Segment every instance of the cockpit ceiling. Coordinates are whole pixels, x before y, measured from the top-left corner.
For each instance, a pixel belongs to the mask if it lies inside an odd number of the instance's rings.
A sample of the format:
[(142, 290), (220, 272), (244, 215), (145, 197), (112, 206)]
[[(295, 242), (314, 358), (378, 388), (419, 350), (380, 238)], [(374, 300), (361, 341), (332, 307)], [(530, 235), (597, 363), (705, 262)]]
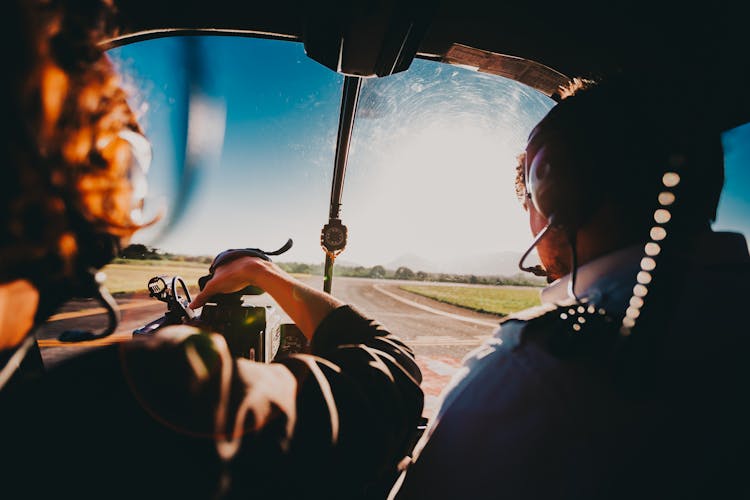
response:
[(740, 9), (720, 2), (704, 2), (693, 7), (688, 2), (637, 0), (621, 5), (609, 2), (509, 1), (463, 0), (457, 1), (397, 0), (320, 0), (316, 2), (238, 2), (234, 0), (186, 1), (176, 3), (165, 0), (128, 0), (118, 2), (118, 36), (105, 42), (115, 46), (139, 39), (174, 34), (171, 30), (200, 31), (291, 39), (306, 42), (315, 27), (336, 26), (339, 31), (360, 38), (356, 46), (370, 50), (362, 41), (372, 39), (372, 45), (382, 44), (387, 32), (377, 28), (406, 20), (422, 28), (414, 47), (417, 56), (467, 66), (513, 78), (549, 94), (559, 82), (577, 76), (598, 78), (622, 70), (642, 73), (645, 86), (659, 78), (669, 78), (677, 91), (687, 91), (716, 113), (716, 119), (724, 129), (750, 121), (750, 59), (747, 55), (750, 46)]

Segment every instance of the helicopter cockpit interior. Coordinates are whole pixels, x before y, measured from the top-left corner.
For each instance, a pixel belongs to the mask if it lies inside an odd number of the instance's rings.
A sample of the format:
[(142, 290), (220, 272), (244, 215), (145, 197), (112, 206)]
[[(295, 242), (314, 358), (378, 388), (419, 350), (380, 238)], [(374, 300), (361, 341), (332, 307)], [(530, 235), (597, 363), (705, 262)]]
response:
[[(434, 418), (443, 393), (468, 354), (484, 344), (504, 317), (538, 305), (546, 279), (519, 271), (519, 260), (538, 264), (528, 220), (514, 187), (519, 159), (534, 126), (563, 99), (564, 88), (575, 82), (604, 80), (617, 75), (637, 76), (644, 88), (669, 89), (676, 101), (705, 117), (709, 129), (721, 132), (726, 180), (713, 229), (750, 235), (750, 64), (746, 26), (738, 6), (637, 1), (622, 6), (588, 1), (575, 3), (462, 0), (345, 0), (267, 2), (131, 0), (118, 2), (108, 36), (98, 41), (116, 68), (147, 141), (131, 140), (143, 168), (133, 185), (144, 192), (143, 222), (156, 221), (138, 232), (120, 254), (96, 275), (96, 291), (65, 303), (37, 332), (32, 355), (38, 357), (38, 369), (54, 367), (76, 356), (197, 319), (188, 305), (219, 267), (243, 254), (273, 260), (286, 272), (376, 318), (412, 348), (423, 376), (424, 422)], [(263, 290), (251, 286), (205, 305), (199, 320), (225, 335), (234, 356), (265, 362), (310, 347), (290, 318)], [(645, 292), (630, 302), (643, 304)]]
[[(121, 304), (123, 320), (107, 340), (72, 343), (71, 330), (112, 330), (100, 306), (69, 305), (51, 319), (39, 342), (46, 364), (53, 364), (92, 343), (124, 340), (161, 313), (163, 306), (145, 299), (149, 277), (179, 275), (193, 292), (211, 259), (224, 249), (247, 245), (271, 250), (292, 238), (293, 249), (278, 258), (289, 270), (317, 281), (317, 285), (353, 301), (374, 294), (380, 299), (360, 304), (366, 309), (385, 311), (390, 303), (431, 309), (420, 323), (393, 319), (395, 329), (406, 332), (435, 382), (427, 398), (435, 399), (462, 357), (492, 331), (496, 320), (480, 311), (506, 315), (510, 310), (473, 305), (468, 317), (455, 320), (436, 294), (415, 295), (402, 287), (426, 281), (527, 285), (514, 307), (534, 306), (540, 279), (518, 273), (516, 261), (531, 239), (513, 193), (514, 163), (532, 126), (557, 102), (559, 88), (575, 78), (599, 79), (618, 72), (638, 72), (646, 86), (664, 80), (710, 115), (725, 134), (727, 181), (716, 227), (749, 233), (746, 168), (750, 98), (740, 85), (749, 78), (741, 26), (730, 10), (648, 5), (645, 1), (620, 9), (594, 4), (577, 5), (504, 3), (490, 6), (477, 2), (283, 2), (249, 8), (229, 1), (168, 3), (136, 0), (118, 4), (114, 36), (102, 41), (131, 93), (131, 103), (151, 141), (145, 219), (162, 213), (162, 220), (138, 234), (131, 249), (107, 269), (109, 287)], [(461, 327), (468, 331), (466, 337), (435, 333)], [(368, 291), (370, 278), (395, 280)]]

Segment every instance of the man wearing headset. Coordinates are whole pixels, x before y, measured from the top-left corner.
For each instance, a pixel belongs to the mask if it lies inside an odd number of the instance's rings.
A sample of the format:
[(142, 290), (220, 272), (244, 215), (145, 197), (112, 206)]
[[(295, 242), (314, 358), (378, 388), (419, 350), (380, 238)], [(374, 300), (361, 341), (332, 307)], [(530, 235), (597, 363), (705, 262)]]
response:
[(748, 296), (744, 288), (750, 274), (747, 244), (742, 235), (710, 231), (723, 183), (723, 157), (720, 133), (698, 107), (656, 86), (620, 76), (596, 85), (578, 85), (532, 130), (518, 169), (517, 190), (526, 209), (542, 267), (521, 269), (547, 275), (550, 285), (541, 292), (542, 306), (506, 318), (492, 338), (466, 358), (465, 363), (444, 394), (441, 409), (416, 448), (413, 460), (390, 495), (398, 499), (471, 498), (555, 499), (636, 498), (721, 498), (746, 496), (750, 491), (746, 481), (748, 426), (747, 322), (742, 316)]
[(2, 161), (0, 251), (0, 498), (211, 498), (240, 496), (246, 498), (363, 497), (365, 487), (391, 475), (411, 444), (422, 409), (421, 376), (409, 348), (384, 329), (331, 296), (298, 282), (267, 260), (246, 257), (219, 268), (196, 301), (227, 288), (257, 285), (271, 294), (311, 341), (311, 354), (295, 355), (270, 365), (232, 358), (222, 336), (185, 326), (167, 329), (147, 341), (111, 345), (74, 359), (41, 376), (33, 365), (34, 330), (68, 297), (98, 288), (93, 274), (116, 254), (118, 249), (139, 227), (148, 150), (110, 61), (96, 43), (102, 39), (102, 15), (112, 8), (109, 0), (62, 1), (11, 0), (3, 5), (2, 45), (8, 49), (0, 82), (0, 119), (7, 121), (0, 143)]

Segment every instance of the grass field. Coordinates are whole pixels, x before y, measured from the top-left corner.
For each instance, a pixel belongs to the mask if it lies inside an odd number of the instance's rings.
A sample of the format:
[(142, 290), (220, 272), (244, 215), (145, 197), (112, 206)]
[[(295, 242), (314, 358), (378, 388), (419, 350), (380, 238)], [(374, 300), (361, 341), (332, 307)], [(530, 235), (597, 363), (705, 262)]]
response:
[[(181, 276), (193, 295), (198, 289), (197, 280), (208, 273), (209, 264), (167, 260), (137, 260), (115, 259), (114, 263), (107, 265), (102, 270), (107, 274), (106, 286), (111, 293), (147, 292), (147, 284), (150, 278), (158, 275)], [(299, 278), (307, 275), (293, 273), (290, 275)]]
[[(400, 286), (404, 290), (447, 303), (481, 312), (505, 315), (539, 304), (539, 288), (438, 285), (402, 285)], [(181, 276), (194, 294), (197, 289), (197, 279), (208, 272), (208, 264), (162, 260), (137, 260), (124, 263), (120, 260), (102, 269), (107, 275), (107, 287), (111, 293), (138, 292), (147, 292), (147, 284), (149, 279), (156, 275)]]
[(401, 289), (443, 302), (481, 312), (485, 312), (504, 316), (514, 312), (535, 306), (540, 304), (538, 288), (505, 287), (436, 285), (401, 285)]
[(107, 276), (106, 286), (111, 293), (147, 291), (146, 287), (149, 279), (156, 275), (181, 276), (192, 291), (197, 289), (197, 282), (198, 278), (208, 273), (208, 264), (203, 264), (162, 260), (164, 261), (137, 261), (125, 264), (119, 263), (111, 264), (103, 268)]

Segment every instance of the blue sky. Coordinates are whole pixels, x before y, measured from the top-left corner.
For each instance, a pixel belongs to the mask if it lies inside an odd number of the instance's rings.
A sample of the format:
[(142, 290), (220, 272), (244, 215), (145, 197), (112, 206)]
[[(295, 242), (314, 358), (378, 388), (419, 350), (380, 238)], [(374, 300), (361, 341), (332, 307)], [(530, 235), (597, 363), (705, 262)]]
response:
[[(300, 43), (234, 37), (158, 38), (109, 51), (132, 88), (134, 106), (142, 111), (140, 120), (155, 149), (147, 205), (180, 217), (166, 233), (166, 221), (137, 237), (142, 241), (173, 252), (211, 255), (229, 247), (275, 248), (292, 236), (296, 247), (282, 260), (319, 261), (324, 257), (319, 245), (319, 231), (327, 219), (342, 77), (306, 57)], [(479, 254), (524, 250), (530, 239), (524, 216), (516, 202), (512, 184), (514, 160), (531, 128), (553, 104), (548, 98), (516, 82), (434, 62), (417, 60), (408, 72), (364, 82), (343, 199), (342, 218), (350, 229), (350, 244), (341, 259), (366, 265), (386, 264), (406, 254), (444, 265), (461, 257), (467, 247)], [(727, 180), (716, 227), (750, 232), (750, 195), (750, 125), (725, 134)], [(194, 113), (190, 133), (206, 146), (189, 172), (181, 172), (188, 98), (200, 97), (202, 113)], [(183, 206), (178, 201), (179, 185), (190, 197)], [(189, 75), (190, 66), (199, 69)]]
[[(280, 246), (290, 235), (297, 243), (294, 253), (305, 247), (299, 258), (313, 259), (323, 253), (315, 241), (327, 215), (333, 157), (333, 142), (336, 130), (342, 77), (309, 60), (298, 45), (275, 41), (225, 37), (213, 37), (199, 46), (207, 69), (201, 81), (201, 91), (226, 112), (226, 130), (220, 155), (202, 164), (192, 187), (193, 196), (173, 230), (154, 238), (162, 230), (142, 234), (142, 239), (164, 249), (183, 253), (214, 254), (227, 247), (257, 246), (267, 248)], [(114, 56), (133, 80), (139, 96), (150, 104), (144, 118), (146, 133), (152, 140), (154, 151), (151, 200), (153, 205), (173, 210), (179, 178), (175, 150), (181, 145), (175, 138), (184, 135), (184, 115), (188, 81), (183, 66), (185, 48), (181, 37), (148, 41), (116, 49)]]
[(718, 210), (716, 223), (714, 227), (718, 230), (730, 230), (742, 232), (746, 238), (750, 237), (750, 123), (726, 132), (723, 136), (723, 143), (725, 155), (725, 187), (722, 193)]

